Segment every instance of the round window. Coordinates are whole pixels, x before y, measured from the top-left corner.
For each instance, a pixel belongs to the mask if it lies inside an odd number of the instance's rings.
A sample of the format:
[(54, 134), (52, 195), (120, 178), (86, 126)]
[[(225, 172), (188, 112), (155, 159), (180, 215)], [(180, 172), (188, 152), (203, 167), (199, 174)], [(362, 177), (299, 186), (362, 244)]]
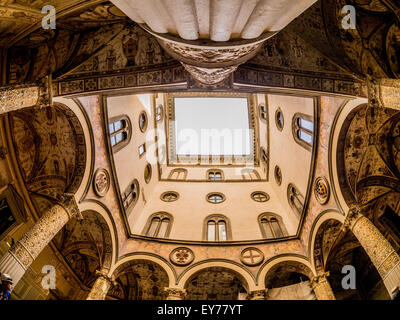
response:
[(284, 119), (283, 114), (280, 108), (279, 107), (276, 111), (275, 115), (275, 119), (276, 125), (279, 131), (282, 131), (284, 127)]
[(148, 120), (147, 115), (145, 111), (144, 111), (140, 114), (139, 119), (139, 127), (141, 131), (141, 132), (145, 132), (147, 128), (148, 122)]
[(225, 196), (221, 193), (209, 193), (206, 198), (208, 202), (215, 204), (217, 204), (221, 203), (225, 201)]
[(179, 199), (179, 194), (177, 192), (169, 191), (164, 193), (160, 197), (162, 201), (169, 202), (173, 202)]
[(251, 195), (251, 197), (254, 201), (259, 202), (267, 202), (270, 198), (268, 194), (264, 192), (258, 191), (257, 192), (253, 192)]

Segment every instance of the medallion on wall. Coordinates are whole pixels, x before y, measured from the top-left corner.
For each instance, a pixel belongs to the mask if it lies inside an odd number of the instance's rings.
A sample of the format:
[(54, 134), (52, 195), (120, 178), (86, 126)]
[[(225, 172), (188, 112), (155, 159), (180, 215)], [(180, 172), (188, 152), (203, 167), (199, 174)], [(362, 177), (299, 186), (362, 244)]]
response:
[(323, 205), (327, 203), (329, 199), (330, 193), (330, 189), (328, 181), (323, 177), (318, 177), (315, 182), (314, 186), (314, 190), (315, 196), (319, 203)]
[(170, 253), (170, 259), (173, 264), (180, 266), (186, 266), (193, 262), (194, 258), (194, 254), (192, 250), (188, 248), (184, 247), (180, 247), (175, 249)]
[(102, 168), (98, 169), (97, 169), (94, 175), (93, 183), (93, 187), (96, 194), (100, 197), (104, 197), (107, 193), (109, 189), (111, 180), (110, 181), (110, 176), (107, 170)]
[(242, 251), (240, 257), (241, 262), (246, 265), (249, 266), (257, 266), (261, 264), (264, 260), (264, 255), (259, 249), (252, 247), (251, 248), (247, 248)]

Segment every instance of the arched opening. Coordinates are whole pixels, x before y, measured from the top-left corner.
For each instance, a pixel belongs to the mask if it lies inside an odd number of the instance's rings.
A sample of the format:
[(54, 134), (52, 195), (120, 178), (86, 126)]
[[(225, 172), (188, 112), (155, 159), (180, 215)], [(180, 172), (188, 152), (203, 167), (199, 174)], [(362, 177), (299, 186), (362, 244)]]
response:
[(129, 261), (123, 264), (116, 269), (113, 274), (115, 280), (113, 285), (108, 292), (107, 299), (118, 300), (165, 300), (166, 296), (164, 289), (169, 286), (169, 280), (167, 272), (158, 264), (149, 260), (138, 259)]
[(247, 283), (243, 276), (236, 272), (227, 268), (221, 267), (209, 267), (199, 271), (189, 278), (185, 286), (187, 293), (186, 300), (243, 300), (247, 295)]
[(265, 278), (265, 286), (268, 290), (267, 296), (267, 300), (315, 300), (316, 298), (314, 293), (310, 285), (310, 281), (313, 276), (313, 274), (309, 267), (297, 261), (287, 260), (289, 261), (282, 261), (272, 266), (268, 271)]

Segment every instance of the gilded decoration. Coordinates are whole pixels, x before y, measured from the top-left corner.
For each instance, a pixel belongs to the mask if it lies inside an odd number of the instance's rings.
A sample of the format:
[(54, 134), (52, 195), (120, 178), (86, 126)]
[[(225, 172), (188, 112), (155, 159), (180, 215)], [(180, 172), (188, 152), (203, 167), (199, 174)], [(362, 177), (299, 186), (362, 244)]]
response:
[(319, 177), (315, 180), (314, 185), (314, 192), (315, 196), (319, 203), (323, 205), (327, 203), (329, 201), (330, 193), (330, 189), (329, 184), (326, 178), (324, 177)]

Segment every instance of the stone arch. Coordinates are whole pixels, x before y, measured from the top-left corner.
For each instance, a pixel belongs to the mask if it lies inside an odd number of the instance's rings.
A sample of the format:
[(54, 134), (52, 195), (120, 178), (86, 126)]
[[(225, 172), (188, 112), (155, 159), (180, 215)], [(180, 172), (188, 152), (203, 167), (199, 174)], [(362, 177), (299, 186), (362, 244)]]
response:
[(99, 271), (106, 273), (110, 270), (113, 262), (113, 244), (111, 232), (107, 223), (102, 215), (93, 210), (86, 210), (81, 212), (83, 219), (72, 219), (57, 233), (52, 241), (67, 263), (72, 270), (86, 287), (92, 287), (97, 278), (96, 272)]
[(189, 281), (199, 273), (208, 269), (217, 268), (228, 270), (238, 276), (247, 291), (250, 292), (256, 290), (257, 286), (256, 280), (254, 276), (245, 268), (241, 265), (232, 261), (219, 259), (214, 259), (210, 260), (202, 261), (192, 265), (180, 274), (177, 282), (176, 287), (183, 289), (188, 285)]
[[(316, 271), (317, 274), (324, 271), (325, 262), (327, 257), (329, 253), (323, 250), (324, 247), (331, 247), (332, 243), (338, 234), (344, 222), (345, 218), (342, 214), (334, 210), (328, 210), (320, 213), (318, 217), (314, 221), (313, 225), (311, 229), (311, 234), (309, 242), (309, 257), (310, 255), (312, 269)], [(330, 245), (326, 245), (328, 241)]]
[(279, 266), (286, 264), (293, 268), (296, 272), (301, 273), (305, 275), (310, 278), (316, 275), (314, 270), (310, 262), (306, 257), (299, 255), (284, 254), (272, 258), (266, 261), (261, 267), (257, 275), (257, 281), (260, 287), (265, 285), (265, 281), (268, 275), (272, 272)]
[(164, 299), (165, 295), (164, 288), (172, 286), (176, 277), (175, 272), (170, 264), (162, 258), (153, 254), (143, 253), (135, 253), (122, 257), (114, 266), (110, 272), (111, 277), (113, 280), (113, 285), (108, 295), (124, 299), (137, 300), (151, 300)]
[(87, 152), (87, 141), (82, 124), (82, 117), (78, 118), (75, 112), (78, 108), (72, 110), (69, 106), (59, 102), (54, 102), (53, 107), (41, 108), (37, 106), (19, 110), (8, 114), (12, 144), (14, 148), (16, 160), (23, 180), (29, 192), (57, 199), (64, 193), (75, 194), (81, 186), (88, 165)]
[(168, 277), (169, 287), (175, 287), (177, 282), (177, 275), (175, 270), (169, 262), (163, 258), (157, 255), (148, 253), (141, 252), (137, 252), (120, 257), (118, 260), (112, 267), (109, 273), (109, 276), (114, 277), (118, 272), (122, 268), (128, 264), (132, 262), (139, 261), (150, 261), (156, 264), (165, 271)]

